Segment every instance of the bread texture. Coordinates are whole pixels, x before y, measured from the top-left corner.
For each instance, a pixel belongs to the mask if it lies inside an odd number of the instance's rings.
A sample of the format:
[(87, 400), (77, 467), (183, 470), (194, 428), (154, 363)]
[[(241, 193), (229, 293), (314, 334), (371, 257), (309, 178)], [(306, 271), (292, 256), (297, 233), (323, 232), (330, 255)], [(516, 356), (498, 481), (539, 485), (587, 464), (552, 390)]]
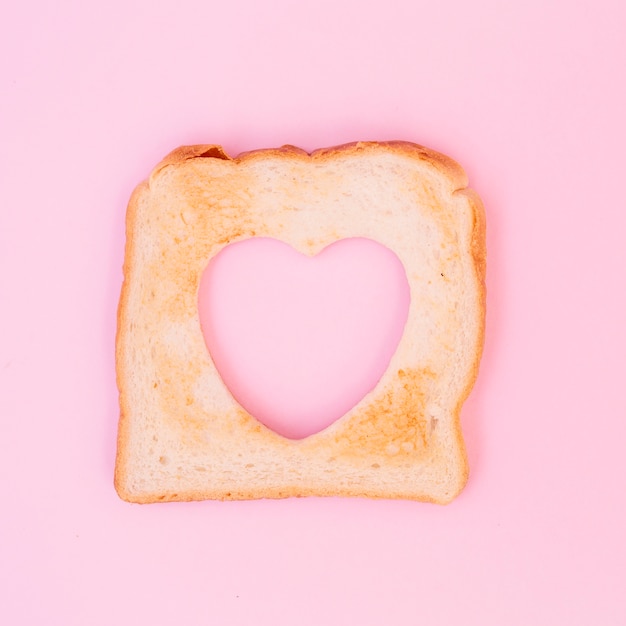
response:
[[(485, 219), (479, 196), (468, 188), (465, 172), (453, 160), (418, 145), (404, 142), (365, 142), (318, 150), (310, 154), (293, 147), (254, 151), (231, 158), (217, 145), (181, 147), (165, 158), (133, 193), (127, 212), (127, 238), (116, 347), (117, 376), (121, 408), (114, 484), (121, 499), (139, 503), (217, 499), (279, 498), (293, 496), (351, 496), (412, 499), (447, 504), (463, 489), (469, 474), (460, 421), (461, 408), (475, 381), (483, 344), (485, 309)], [(222, 381), (205, 346), (198, 314), (198, 288), (204, 268), (226, 245), (253, 237), (273, 237), (310, 256), (334, 242), (347, 237), (367, 237), (391, 249), (404, 265), (411, 292), (408, 319), (398, 349), (376, 387), (339, 420), (321, 432), (300, 440), (286, 439), (262, 425), (238, 404)]]

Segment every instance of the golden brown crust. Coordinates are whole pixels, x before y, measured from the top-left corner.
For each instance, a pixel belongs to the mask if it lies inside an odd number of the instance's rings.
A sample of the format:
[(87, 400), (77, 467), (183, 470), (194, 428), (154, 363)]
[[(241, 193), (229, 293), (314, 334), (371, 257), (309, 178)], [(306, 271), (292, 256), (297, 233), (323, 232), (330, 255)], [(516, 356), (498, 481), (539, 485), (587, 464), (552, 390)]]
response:
[[(477, 195), (466, 188), (467, 178), (462, 168), (452, 159), (418, 145), (397, 141), (383, 143), (361, 142), (307, 152), (292, 146), (247, 152), (231, 158), (217, 145), (186, 146), (173, 151), (153, 170), (151, 180), (166, 167), (179, 165), (194, 159), (212, 158), (242, 163), (269, 158), (308, 161), (327, 161), (338, 156), (349, 157), (364, 152), (385, 150), (426, 161), (449, 180), (450, 194), (462, 194), (468, 198), (474, 214), (471, 249), (475, 266), (482, 320), (476, 347), (474, 364), (453, 414), (453, 434), (460, 457), (453, 461), (461, 467), (457, 486), (444, 498), (436, 498), (426, 493), (408, 493), (388, 487), (379, 491), (371, 488), (360, 490), (358, 486), (337, 485), (330, 489), (285, 484), (274, 488), (257, 486), (252, 489), (188, 489), (181, 492), (168, 490), (137, 494), (128, 489), (128, 457), (130, 453), (128, 417), (132, 409), (124, 392), (124, 382), (130, 374), (125, 368), (121, 356), (122, 341), (119, 329), (128, 324), (127, 315), (128, 282), (133, 270), (128, 261), (134, 256), (136, 212), (140, 200), (150, 189), (147, 183), (140, 184), (130, 200), (127, 217), (127, 238), (124, 268), (124, 283), (118, 311), (118, 333), (116, 341), (117, 375), (120, 392), (120, 418), (115, 478), (115, 486), (121, 498), (133, 502), (152, 502), (181, 500), (271, 498), (314, 495), (337, 495), (388, 498), (409, 498), (442, 503), (449, 502), (464, 486), (468, 476), (468, 471), (460, 420), (461, 407), (472, 387), (477, 376), (484, 335), (485, 222), (483, 207)], [(313, 436), (302, 442), (288, 442), (287, 445), (311, 446), (324, 444), (330, 455), (376, 459), (382, 452), (389, 456), (388, 448), (394, 446), (393, 463), (401, 464), (404, 460), (433, 454), (429, 426), (425, 413), (424, 385), (429, 373), (398, 370), (393, 389), (399, 389), (405, 396), (397, 395), (389, 399), (390, 389), (384, 389), (360, 413), (356, 413), (349, 426), (338, 423), (334, 429)], [(244, 411), (239, 409), (240, 425), (247, 436), (260, 438), (278, 446), (284, 446), (286, 441), (263, 427)], [(171, 413), (173, 407), (184, 406), (189, 393), (183, 386), (171, 389), (165, 400), (164, 411)], [(213, 239), (220, 247), (242, 236), (268, 235), (251, 227)], [(192, 276), (185, 292), (189, 296), (179, 298), (177, 305), (185, 309), (195, 297), (195, 280)], [(192, 433), (193, 414), (183, 412), (180, 416), (181, 432)], [(207, 258), (208, 249), (196, 253)], [(175, 369), (182, 365), (174, 363), (171, 367)], [(183, 249), (182, 254), (190, 254)]]
[(382, 142), (353, 142), (331, 147), (317, 149), (309, 153), (302, 149), (288, 144), (278, 148), (267, 148), (243, 152), (235, 157), (230, 157), (221, 146), (213, 144), (203, 144), (188, 146), (181, 146), (170, 153), (153, 169), (152, 176), (168, 165), (175, 165), (196, 158), (216, 158), (241, 162), (252, 159), (272, 157), (295, 158), (322, 160), (334, 157), (339, 154), (347, 155), (369, 150), (378, 150), (385, 148), (415, 158), (426, 160), (447, 176), (455, 190), (463, 190), (467, 184), (467, 176), (462, 167), (455, 161), (447, 156), (418, 144), (397, 140)]
[(130, 271), (130, 261), (134, 256), (135, 239), (133, 235), (133, 226), (135, 222), (135, 217), (139, 197), (148, 191), (148, 184), (145, 180), (137, 186), (130, 198), (126, 215), (126, 234), (125, 251), (123, 267), (123, 283), (117, 313), (117, 324), (115, 345), (116, 365), (116, 380), (119, 392), (120, 413), (119, 418), (114, 480), (115, 489), (122, 499), (131, 501), (132, 496), (126, 492), (127, 465), (126, 461), (129, 449), (127, 417), (130, 411), (124, 390), (124, 381), (127, 377), (128, 373), (123, 365), (122, 352), (122, 329), (125, 325), (125, 319), (127, 314), (129, 290), (127, 284)]
[(168, 154), (154, 170), (157, 171), (168, 165), (177, 164), (195, 158), (216, 158), (230, 160), (230, 157), (226, 154), (221, 146), (213, 144), (200, 144), (202, 145), (184, 146), (180, 146)]
[(486, 293), (485, 281), (486, 277), (486, 223), (484, 207), (480, 198), (477, 193), (468, 188), (457, 190), (468, 198), (473, 209), (474, 223), (472, 234), (471, 247), (474, 263), (476, 278), (476, 287), (478, 299), (480, 325), (477, 333), (474, 354), (474, 361), (467, 379), (465, 388), (459, 396), (457, 404), (454, 410), (454, 414), (457, 442), (463, 456), (463, 465), (461, 482), (459, 492), (465, 485), (469, 477), (469, 468), (461, 424), (461, 408), (471, 392), (477, 378), (484, 345), (485, 331)]

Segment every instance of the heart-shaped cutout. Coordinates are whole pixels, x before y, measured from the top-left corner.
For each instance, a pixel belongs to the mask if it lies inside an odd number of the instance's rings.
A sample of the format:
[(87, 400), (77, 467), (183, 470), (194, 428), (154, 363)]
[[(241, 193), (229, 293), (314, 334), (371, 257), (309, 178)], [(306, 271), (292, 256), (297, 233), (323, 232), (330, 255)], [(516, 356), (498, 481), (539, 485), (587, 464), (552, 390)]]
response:
[(241, 406), (267, 427), (289, 439), (301, 439), (323, 430), (345, 414), (373, 389), (387, 368), (401, 338), (408, 315), (410, 290), (402, 263), (391, 250), (369, 239), (355, 238), (339, 240), (312, 257), (301, 254), (285, 243), (269, 238), (253, 238), (226, 246), (208, 265), (202, 276), (199, 293), (199, 316), (206, 345), (222, 379)]

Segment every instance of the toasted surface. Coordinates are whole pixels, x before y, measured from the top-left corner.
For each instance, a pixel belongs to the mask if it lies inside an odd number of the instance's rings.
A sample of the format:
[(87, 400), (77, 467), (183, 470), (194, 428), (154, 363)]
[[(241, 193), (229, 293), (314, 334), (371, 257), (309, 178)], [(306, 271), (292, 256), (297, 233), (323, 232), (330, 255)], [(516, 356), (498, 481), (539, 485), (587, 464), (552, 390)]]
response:
[[(134, 192), (128, 208), (124, 282), (120, 301), (116, 353), (121, 408), (115, 478), (118, 495), (131, 502), (329, 495), (406, 498), (445, 503), (455, 497), (466, 483), (468, 470), (460, 423), (460, 409), (476, 378), (483, 340), (484, 322), (485, 222), (480, 198), (468, 188), (464, 171), (452, 160), (412, 143), (357, 143), (308, 153), (293, 147), (249, 152), (231, 160), (219, 146), (188, 146), (172, 152)], [(346, 237), (367, 237), (393, 250), (404, 265), (411, 291), (408, 321), (396, 353), (377, 386), (349, 412), (324, 431), (298, 441), (287, 440), (266, 428), (241, 408), (224, 385), (206, 349), (199, 321), (197, 302), (200, 277), (210, 259), (229, 243), (260, 236), (280, 239), (304, 254), (314, 255), (333, 242)]]

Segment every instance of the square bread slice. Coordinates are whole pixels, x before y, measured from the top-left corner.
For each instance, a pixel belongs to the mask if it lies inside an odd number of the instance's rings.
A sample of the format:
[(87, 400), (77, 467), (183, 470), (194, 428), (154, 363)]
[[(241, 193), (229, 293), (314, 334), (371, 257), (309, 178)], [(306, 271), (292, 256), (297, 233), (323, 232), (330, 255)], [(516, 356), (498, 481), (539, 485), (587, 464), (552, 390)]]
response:
[[(291, 146), (250, 152), (231, 159), (216, 145), (181, 147), (167, 156), (133, 194), (128, 207), (124, 279), (119, 307), (116, 358), (121, 410), (114, 485), (123, 500), (142, 503), (182, 500), (276, 498), (295, 496), (351, 496), (413, 499), (441, 503), (451, 502), (467, 482), (468, 470), (459, 413), (476, 377), (483, 344), (485, 309), (485, 220), (478, 194), (468, 189), (465, 172), (451, 159), (412, 143), (353, 143), (308, 153)], [(321, 432), (297, 441), (284, 438), (262, 425), (238, 404), (222, 381), (205, 346), (197, 307), (200, 278), (210, 259), (228, 244), (253, 237), (271, 237), (285, 242), (304, 254), (314, 255), (336, 240), (352, 237), (370, 238), (392, 250), (404, 265), (411, 292), (408, 319), (396, 353), (376, 387), (342, 418)]]

